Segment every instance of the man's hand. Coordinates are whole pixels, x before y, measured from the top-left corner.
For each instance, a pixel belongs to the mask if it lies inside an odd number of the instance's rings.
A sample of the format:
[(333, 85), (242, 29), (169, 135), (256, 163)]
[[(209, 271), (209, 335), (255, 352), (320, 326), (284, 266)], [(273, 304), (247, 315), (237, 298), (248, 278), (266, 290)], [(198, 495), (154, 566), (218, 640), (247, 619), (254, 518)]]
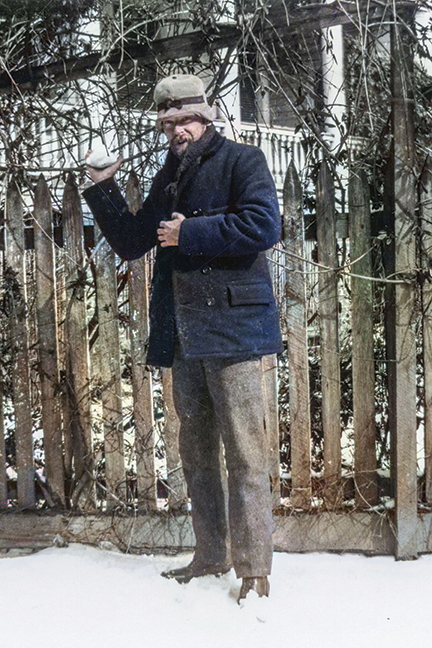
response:
[(161, 221), (157, 230), (158, 239), (162, 247), (174, 246), (178, 246), (181, 223), (185, 220), (185, 216), (177, 212), (173, 212), (172, 216), (172, 220), (168, 221)]
[[(88, 165), (87, 170), (88, 174), (93, 182), (98, 183), (113, 177), (123, 162), (123, 157), (119, 156), (114, 164), (110, 166), (103, 169), (98, 169), (94, 167)], [(85, 159), (88, 158), (92, 151), (88, 150), (85, 155)]]

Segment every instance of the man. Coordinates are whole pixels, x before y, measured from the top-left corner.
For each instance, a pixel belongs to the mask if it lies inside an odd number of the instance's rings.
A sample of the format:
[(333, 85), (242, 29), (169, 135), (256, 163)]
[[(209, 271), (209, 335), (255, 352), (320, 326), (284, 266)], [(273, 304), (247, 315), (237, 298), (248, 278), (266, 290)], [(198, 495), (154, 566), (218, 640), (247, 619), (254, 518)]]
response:
[[(121, 159), (103, 171), (89, 168), (89, 174), (95, 184), (83, 193), (101, 229), (114, 250), (123, 259), (136, 259), (157, 245), (150, 313), (150, 334), (147, 363), (172, 368), (175, 406), (180, 419), (180, 454), (192, 504), (192, 518), (196, 541), (194, 558), (188, 566), (162, 574), (184, 583), (201, 575), (227, 573), (232, 563), (242, 583), (239, 600), (255, 589), (259, 596), (268, 596), (272, 554), (272, 524), (267, 439), (265, 432), (260, 357), (282, 351), (278, 317), (265, 253), (280, 237), (280, 216), (274, 183), (261, 150), (227, 140), (215, 131), (201, 79), (192, 75), (175, 75), (161, 80), (156, 86), (157, 128), (165, 133), (170, 147), (163, 169), (158, 172), (142, 208), (133, 216), (112, 177), (121, 164)], [(224, 446), (226, 469), (220, 466), (220, 440)], [(228, 507), (223, 493), (227, 470)]]

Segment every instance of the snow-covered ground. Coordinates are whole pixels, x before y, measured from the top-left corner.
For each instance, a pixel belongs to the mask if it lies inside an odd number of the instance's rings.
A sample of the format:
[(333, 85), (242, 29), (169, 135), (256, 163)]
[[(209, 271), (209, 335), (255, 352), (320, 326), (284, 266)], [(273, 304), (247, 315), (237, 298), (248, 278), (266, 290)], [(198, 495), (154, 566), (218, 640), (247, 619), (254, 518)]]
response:
[(210, 576), (194, 580), (185, 586), (160, 577), (159, 572), (169, 566), (186, 564), (191, 554), (175, 556), (133, 556), (80, 545), (72, 545), (67, 548), (51, 548), (28, 556), (6, 557), (0, 560), (0, 647), (5, 648), (265, 648), (271, 646), (285, 648), (429, 648), (432, 644), (432, 628), (429, 615), (432, 598), (432, 554), (413, 562), (397, 562), (390, 557), (314, 554), (305, 555), (275, 554), (270, 596), (268, 600), (253, 598), (241, 609), (236, 602), (239, 584), (233, 572), (219, 579)]

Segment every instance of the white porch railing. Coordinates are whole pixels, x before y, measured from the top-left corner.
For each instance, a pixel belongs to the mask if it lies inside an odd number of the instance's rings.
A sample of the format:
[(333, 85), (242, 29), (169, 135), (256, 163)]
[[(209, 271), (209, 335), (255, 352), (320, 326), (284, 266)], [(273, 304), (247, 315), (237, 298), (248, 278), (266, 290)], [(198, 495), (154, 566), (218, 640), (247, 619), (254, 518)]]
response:
[(257, 146), (262, 149), (266, 157), (271, 172), (273, 176), (278, 190), (282, 190), (287, 168), (293, 158), (298, 173), (305, 167), (305, 155), (300, 134), (296, 134), (293, 129), (283, 128), (270, 128), (265, 126), (252, 124), (242, 124), (240, 136), (241, 140), (245, 143)]

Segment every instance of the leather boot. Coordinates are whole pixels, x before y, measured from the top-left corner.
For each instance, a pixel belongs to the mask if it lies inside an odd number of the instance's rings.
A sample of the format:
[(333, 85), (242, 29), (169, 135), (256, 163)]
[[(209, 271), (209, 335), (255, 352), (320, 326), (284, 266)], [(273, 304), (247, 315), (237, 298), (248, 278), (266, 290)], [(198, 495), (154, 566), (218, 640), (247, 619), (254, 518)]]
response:
[(225, 562), (209, 564), (199, 559), (193, 559), (190, 564), (184, 567), (168, 570), (161, 573), (161, 576), (170, 579), (174, 579), (180, 583), (187, 583), (194, 578), (195, 578), (207, 575), (215, 575), (217, 577), (230, 571), (231, 565)]
[(241, 600), (245, 599), (250, 591), (255, 591), (259, 597), (268, 597), (270, 587), (269, 582), (267, 576), (261, 577), (246, 577), (242, 579), (242, 583), (237, 603), (240, 603)]

